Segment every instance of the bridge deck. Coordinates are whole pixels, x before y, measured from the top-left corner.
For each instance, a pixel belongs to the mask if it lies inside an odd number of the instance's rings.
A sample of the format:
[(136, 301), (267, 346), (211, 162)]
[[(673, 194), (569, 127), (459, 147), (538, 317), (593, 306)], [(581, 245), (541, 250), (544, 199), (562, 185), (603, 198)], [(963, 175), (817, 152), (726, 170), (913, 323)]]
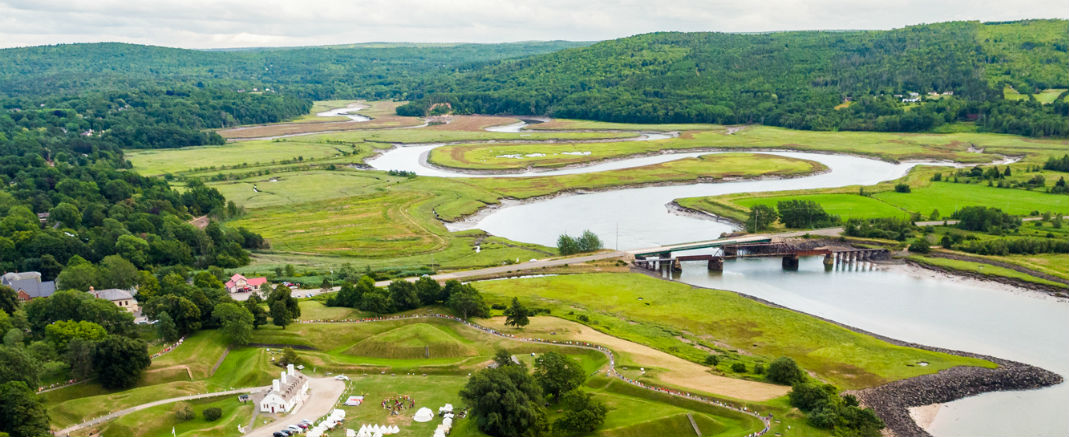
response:
[(752, 243), (765, 243), (773, 241), (771, 237), (752, 237), (748, 238), (742, 238), (722, 239), (687, 243), (683, 243), (675, 245), (670, 245), (654, 248), (641, 249), (632, 253), (635, 258), (642, 258), (652, 256), (658, 256), (663, 253), (668, 252), (683, 251), (721, 247), (727, 245), (745, 244)]

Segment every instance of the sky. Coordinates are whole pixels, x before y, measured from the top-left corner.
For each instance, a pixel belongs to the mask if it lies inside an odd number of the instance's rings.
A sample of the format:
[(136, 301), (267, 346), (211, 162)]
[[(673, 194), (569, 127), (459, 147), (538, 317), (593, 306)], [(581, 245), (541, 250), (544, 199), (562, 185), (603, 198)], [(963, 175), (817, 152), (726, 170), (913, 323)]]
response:
[(784, 30), (849, 29), (889, 29), (915, 24), (957, 20), (1003, 21), (1030, 18), (1069, 18), (1066, 0), (632, 0), (289, 0), (0, 0), (0, 48), (76, 42), (123, 42), (187, 48), (219, 48), (322, 45), (367, 42), (497, 42), (540, 40), (603, 40), (656, 31), (696, 31), (755, 32)]

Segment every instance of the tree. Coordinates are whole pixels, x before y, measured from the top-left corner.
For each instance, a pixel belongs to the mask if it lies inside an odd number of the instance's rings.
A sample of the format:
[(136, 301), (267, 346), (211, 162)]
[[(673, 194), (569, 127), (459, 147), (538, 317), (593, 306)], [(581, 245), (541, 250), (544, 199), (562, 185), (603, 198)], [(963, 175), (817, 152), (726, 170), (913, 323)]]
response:
[(283, 329), (292, 322), (291, 315), (284, 301), (277, 301), (270, 305), (270, 314), (274, 325), (282, 327)]
[(77, 379), (82, 379), (87, 378), (93, 373), (92, 352), (95, 343), (88, 341), (79, 339), (75, 339), (68, 342), (65, 358), (70, 367), (70, 377)]
[(20, 381), (25, 383), (29, 387), (37, 387), (39, 382), (39, 363), (22, 347), (5, 346), (0, 346), (0, 383), (5, 383), (11, 381)]
[(0, 311), (2, 311), (9, 315), (15, 313), (19, 308), (18, 293), (13, 289), (5, 285), (0, 285)]
[(299, 359), (299, 358), (294, 349), (290, 348), (284, 348), (282, 356), (280, 362), (281, 365), (285, 366), (289, 364), (297, 364)]
[(553, 396), (555, 400), (560, 400), (560, 395), (576, 388), (584, 381), (585, 377), (581, 365), (565, 355), (551, 351), (538, 356), (535, 360), (535, 378), (545, 395)]
[(168, 294), (151, 299), (144, 308), (144, 312), (151, 318), (158, 319), (160, 314), (164, 312), (168, 313), (172, 318), (177, 327), (179, 335), (186, 335), (200, 329), (202, 315), (200, 310), (197, 305), (185, 297)]
[(590, 394), (577, 390), (572, 390), (562, 395), (560, 404), (565, 413), (553, 423), (553, 429), (558, 433), (589, 433), (598, 429), (604, 422), (608, 409), (603, 403), (593, 398)]
[(273, 307), (274, 303), (279, 301), (284, 302), (291, 317), (293, 319), (299, 318), (301, 314), (299, 302), (296, 298), (292, 297), (292, 290), (288, 287), (279, 283), (269, 295), (266, 301), (269, 307)]
[(766, 230), (770, 228), (771, 224), (775, 222), (779, 218), (778, 214), (774, 208), (767, 205), (759, 204), (750, 208), (749, 217), (746, 222), (746, 228), (748, 232), (758, 232)]
[(67, 267), (60, 273), (56, 280), (58, 288), (66, 290), (71, 290), (88, 291), (89, 287), (94, 287), (100, 285), (100, 277), (98, 269), (91, 264), (86, 263)]
[(114, 389), (122, 389), (134, 386), (137, 382), (143, 370), (148, 367), (151, 363), (146, 344), (143, 340), (111, 335), (97, 344), (93, 351), (93, 366), (96, 371), (97, 378), (105, 388)]
[(787, 228), (809, 228), (833, 225), (839, 222), (838, 216), (831, 216), (817, 203), (811, 200), (803, 200), (794, 199), (790, 200), (777, 202), (777, 209), (780, 220)]
[(929, 253), (931, 249), (930, 250), (930, 245), (926, 237), (922, 236), (915, 240), (909, 245), (908, 250), (915, 253)]
[(248, 344), (251, 339), (254, 321), (254, 317), (252, 313), (244, 307), (234, 303), (222, 303), (215, 306), (212, 314), (214, 318), (218, 320), (221, 330), (230, 341), (231, 344), (241, 346)]
[(58, 350), (66, 350), (68, 343), (73, 340), (78, 339), (94, 342), (101, 340), (107, 336), (106, 330), (99, 324), (87, 321), (79, 321), (68, 320), (64, 321), (57, 321), (46, 326), (45, 333), (46, 338), (55, 345)]
[(180, 336), (176, 324), (169, 314), (165, 310), (158, 315), (156, 326), (158, 336), (165, 341), (170, 342), (176, 341)]
[(504, 312), (506, 319), (505, 326), (522, 327), (529, 324), (528, 311), (519, 301), (515, 296), (512, 300), (511, 305)]
[(577, 240), (578, 245), (581, 252), (591, 252), (599, 250), (602, 248), (602, 243), (600, 239), (596, 234), (589, 230), (584, 230), (584, 231)]
[(100, 284), (102, 288), (110, 288), (129, 289), (139, 282), (140, 277), (139, 272), (133, 263), (118, 255), (109, 255), (101, 261), (99, 270), (100, 274)]
[(437, 304), (442, 302), (442, 287), (438, 282), (429, 276), (423, 275), (415, 283), (416, 292), (419, 297), (421, 305), (426, 306)]
[(459, 394), (466, 404), (471, 406), (471, 416), (479, 430), (492, 436), (501, 437), (532, 437), (541, 435), (547, 426), (541, 390), (523, 365), (506, 365), (482, 370), (474, 373)]
[(781, 384), (792, 385), (805, 380), (805, 374), (798, 366), (796, 362), (791, 357), (779, 357), (771, 362), (767, 369), (767, 377), (770, 381)]
[(574, 254), (580, 252), (578, 243), (575, 238), (565, 234), (561, 234), (558, 238), (557, 244), (558, 252), (562, 255), (569, 255)]
[(388, 287), (389, 295), (395, 311), (403, 311), (418, 308), (420, 304), (420, 299), (413, 283), (403, 280), (393, 280)]
[(258, 296), (252, 295), (243, 304), (253, 317), (253, 329), (258, 329), (258, 327), (267, 324), (268, 314), (266, 310), (262, 307), (261, 302)]
[(120, 235), (117, 239), (115, 245), (115, 250), (117, 254), (128, 260), (140, 268), (144, 268), (148, 263), (148, 253), (150, 249), (149, 243), (145, 240), (132, 235)]
[(453, 291), (447, 302), (447, 306), (459, 316), (466, 320), (471, 317), (489, 317), (489, 308), (484, 301), (480, 293), (473, 287), (469, 284), (462, 284), (453, 287)]
[(9, 381), (0, 384), (0, 435), (5, 433), (13, 437), (35, 437), (51, 435), (48, 414), (44, 404), (44, 398), (39, 396), (23, 381)]
[(210, 407), (203, 410), (202, 413), (203, 416), (206, 421), (213, 421), (217, 420), (222, 416), (222, 412), (221, 408), (217, 407)]

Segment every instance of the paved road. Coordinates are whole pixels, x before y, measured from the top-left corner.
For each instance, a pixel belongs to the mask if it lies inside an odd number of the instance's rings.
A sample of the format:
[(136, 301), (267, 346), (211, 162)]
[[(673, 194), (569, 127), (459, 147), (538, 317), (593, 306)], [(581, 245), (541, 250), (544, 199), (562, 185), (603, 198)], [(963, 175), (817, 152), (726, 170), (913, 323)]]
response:
[(269, 424), (261, 426), (244, 434), (253, 437), (269, 437), (276, 431), (298, 423), (303, 419), (314, 421), (328, 414), (335, 406), (346, 387), (346, 383), (331, 378), (310, 378), (309, 383), (310, 395), (298, 410), (279, 419)]
[(57, 436), (66, 436), (75, 431), (109, 421), (127, 414), (156, 406), (182, 401), (248, 393), (269, 389), (269, 385), (262, 387), (253, 387), (224, 391), (184, 396), (166, 399), (147, 403), (128, 408), (75, 425), (53, 433)]

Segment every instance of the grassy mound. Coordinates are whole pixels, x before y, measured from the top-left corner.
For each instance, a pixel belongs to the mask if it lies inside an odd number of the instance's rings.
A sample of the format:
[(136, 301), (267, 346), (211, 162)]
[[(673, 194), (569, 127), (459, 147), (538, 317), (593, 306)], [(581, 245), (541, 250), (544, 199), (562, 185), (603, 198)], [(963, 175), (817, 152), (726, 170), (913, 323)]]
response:
[(357, 343), (344, 352), (349, 355), (381, 358), (400, 359), (459, 357), (473, 356), (478, 353), (474, 347), (467, 344), (455, 334), (437, 326), (425, 323), (416, 323), (403, 326), (369, 337)]

